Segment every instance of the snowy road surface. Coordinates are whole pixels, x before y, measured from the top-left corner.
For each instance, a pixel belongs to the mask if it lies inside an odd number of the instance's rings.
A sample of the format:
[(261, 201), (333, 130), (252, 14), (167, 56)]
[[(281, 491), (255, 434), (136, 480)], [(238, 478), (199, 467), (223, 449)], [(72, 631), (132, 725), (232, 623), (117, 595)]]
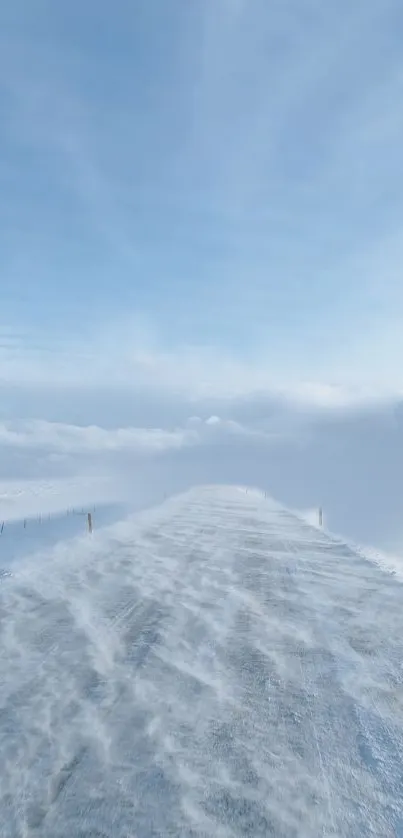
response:
[(46, 557), (25, 562), (13, 578), (0, 579), (0, 835), (4, 838), (112, 838), (270, 836), (304, 838), (308, 836), (403, 836), (403, 587), (397, 579), (254, 492), (205, 487), (169, 501), (160, 508), (103, 533), (59, 547)]

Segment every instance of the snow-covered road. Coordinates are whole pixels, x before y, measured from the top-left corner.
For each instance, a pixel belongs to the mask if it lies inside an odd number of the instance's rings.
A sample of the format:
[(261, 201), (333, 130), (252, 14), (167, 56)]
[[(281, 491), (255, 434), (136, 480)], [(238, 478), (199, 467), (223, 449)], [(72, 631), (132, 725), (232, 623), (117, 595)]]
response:
[(0, 581), (1, 652), (0, 663), (0, 835), (4, 838), (35, 836), (45, 838), (110, 838), (276, 836), (283, 838), (330, 836), (391, 838), (403, 836), (403, 585), (393, 576), (255, 492), (206, 487), (166, 502), (162, 507), (93, 537), (65, 544), (39, 560), (25, 562), (14, 577)]

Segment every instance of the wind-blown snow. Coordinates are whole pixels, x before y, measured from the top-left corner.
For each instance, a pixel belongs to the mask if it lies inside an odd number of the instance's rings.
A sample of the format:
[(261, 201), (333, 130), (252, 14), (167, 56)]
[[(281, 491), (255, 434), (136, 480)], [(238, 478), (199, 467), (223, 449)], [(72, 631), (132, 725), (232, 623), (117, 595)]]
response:
[(2, 838), (37, 836), (45, 838), (150, 838), (154, 836), (276, 836), (287, 838), (313, 836), (374, 836), (384, 838), (403, 835), (403, 586), (391, 575), (255, 492), (206, 487), (169, 501), (160, 508), (90, 538), (63, 545), (45, 557), (26, 562), (13, 577), (0, 580), (1, 653), (0, 664), (0, 831)]

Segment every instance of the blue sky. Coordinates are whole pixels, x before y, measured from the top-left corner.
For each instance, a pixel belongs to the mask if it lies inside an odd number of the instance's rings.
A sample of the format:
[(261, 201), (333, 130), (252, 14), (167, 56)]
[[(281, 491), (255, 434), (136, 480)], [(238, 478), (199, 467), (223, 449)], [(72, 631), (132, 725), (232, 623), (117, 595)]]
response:
[(45, 365), (44, 352), (100, 352), (105, 328), (112, 344), (123, 331), (128, 365), (131, 351), (180, 352), (187, 346), (214, 348), (218, 354), (247, 364), (252, 371), (273, 366), (272, 382), (314, 381), (371, 389), (400, 389), (401, 307), (403, 296), (399, 267), (402, 254), (403, 9), (397, 0), (328, 4), (313, 1), (268, 3), (258, 0), (177, 0), (110, 4), (105, 2), (57, 4), (43, 0), (20, 0), (1, 9), (0, 245), (3, 300), (1, 319), (4, 344), (23, 354), (40, 349), (40, 364)]
[[(17, 447), (16, 472), (38, 473), (47, 432), (50, 458), (82, 455), (82, 449), (136, 450), (144, 444), (144, 430), (161, 429), (161, 448), (170, 452), (198, 441), (216, 463), (218, 447), (236, 435), (236, 450), (248, 439), (294, 438), (314, 451), (316, 438), (330, 439), (326, 462), (345, 453), (347, 467), (359, 435), (351, 411), (365, 411), (362, 427), (376, 480), (384, 446), (397, 444), (384, 430), (403, 426), (399, 404), (403, 390), (403, 9), (400, 0), (342, 0), (333, 4), (310, 0), (126, 0), (60, 4), (48, 0), (16, 0), (0, 9), (0, 420), (0, 438), (7, 447), (7, 479), (12, 472), (11, 453)], [(144, 445), (148, 452), (160, 450), (153, 434)], [(310, 495), (323, 497), (323, 473)], [(118, 433), (129, 426), (139, 429), (136, 439)], [(336, 509), (343, 491), (343, 475), (333, 501)], [(290, 475), (290, 486), (300, 485), (305, 466), (298, 477)], [(350, 519), (343, 513), (335, 522), (348, 528)], [(204, 426), (211, 416), (220, 416), (221, 424)], [(202, 426), (188, 425), (194, 415), (201, 417)]]

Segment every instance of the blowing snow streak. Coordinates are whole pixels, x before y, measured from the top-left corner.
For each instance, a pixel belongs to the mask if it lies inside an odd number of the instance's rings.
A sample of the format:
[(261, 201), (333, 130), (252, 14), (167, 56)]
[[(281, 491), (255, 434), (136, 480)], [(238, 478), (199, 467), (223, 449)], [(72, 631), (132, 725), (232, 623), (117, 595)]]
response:
[(402, 668), (403, 588), (394, 577), (256, 493), (207, 487), (166, 502), (161, 508), (86, 539), (66, 543), (44, 558), (27, 561), (12, 577), (0, 579), (1, 656), (0, 663), (0, 833), (3, 838), (34, 836), (44, 838), (111, 838), (273, 836), (280, 838), (331, 836), (391, 838), (403, 834), (403, 672)]

